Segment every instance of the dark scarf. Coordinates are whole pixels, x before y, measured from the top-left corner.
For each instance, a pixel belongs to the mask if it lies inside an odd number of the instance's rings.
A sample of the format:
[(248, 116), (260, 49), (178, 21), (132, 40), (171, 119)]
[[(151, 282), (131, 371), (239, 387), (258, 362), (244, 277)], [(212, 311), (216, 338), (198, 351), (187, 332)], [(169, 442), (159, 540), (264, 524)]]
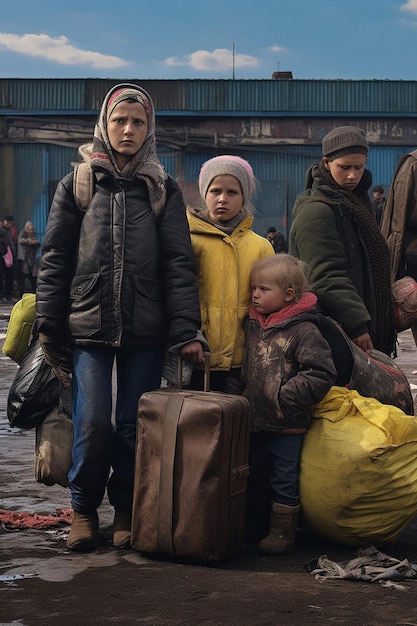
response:
[(391, 292), (390, 269), (390, 260), (388, 248), (372, 213), (368, 191), (372, 183), (371, 173), (366, 168), (358, 186), (352, 191), (342, 189), (337, 183), (322, 162), (312, 167), (311, 174), (322, 192), (336, 205), (342, 203), (350, 209), (358, 225), (366, 248), (370, 263), (375, 297), (375, 317), (372, 321), (372, 340), (375, 348), (389, 354), (394, 353), (395, 345), (394, 315)]
[[(114, 87), (108, 93), (104, 99), (98, 121), (94, 131), (93, 142), (80, 147), (79, 152), (85, 161), (89, 162), (93, 170), (105, 170), (117, 180), (127, 179), (131, 180), (136, 177), (145, 181), (148, 188), (150, 201), (153, 212), (158, 215), (166, 203), (166, 173), (156, 154), (155, 141), (155, 119), (153, 103), (148, 93), (139, 86), (126, 83)], [(136, 98), (145, 108), (148, 124), (147, 135), (143, 144), (139, 150), (129, 161), (120, 172), (108, 137), (107, 114), (109, 103), (117, 95), (118, 102), (131, 98), (132, 92), (136, 92)]]

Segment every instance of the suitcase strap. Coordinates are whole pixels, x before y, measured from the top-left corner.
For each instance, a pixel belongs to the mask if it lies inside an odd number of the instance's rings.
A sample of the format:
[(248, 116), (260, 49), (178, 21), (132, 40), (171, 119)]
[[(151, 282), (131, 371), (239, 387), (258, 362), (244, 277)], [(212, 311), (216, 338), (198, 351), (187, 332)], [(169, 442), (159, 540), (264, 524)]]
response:
[(173, 393), (166, 405), (166, 409), (163, 424), (160, 473), (159, 494), (158, 519), (157, 528), (157, 550), (164, 553), (173, 554), (173, 496), (175, 456), (178, 424), (185, 395)]

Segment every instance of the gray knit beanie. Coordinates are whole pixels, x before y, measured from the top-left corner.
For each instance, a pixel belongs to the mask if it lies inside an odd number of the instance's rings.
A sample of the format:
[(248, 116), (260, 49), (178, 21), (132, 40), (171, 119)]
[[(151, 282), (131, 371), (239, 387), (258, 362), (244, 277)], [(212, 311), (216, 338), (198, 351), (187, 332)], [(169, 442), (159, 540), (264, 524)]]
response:
[(229, 175), (233, 176), (239, 181), (242, 191), (244, 203), (243, 208), (249, 208), (252, 194), (255, 190), (256, 183), (252, 168), (248, 162), (240, 157), (232, 155), (221, 155), (208, 160), (201, 167), (199, 178), (199, 188), (202, 199), (205, 200), (206, 194), (211, 182), (216, 176), (223, 175)]
[(342, 156), (350, 154), (368, 154), (368, 144), (363, 130), (357, 127), (351, 126), (342, 126), (332, 129), (322, 140), (322, 155), (326, 157), (331, 161)]

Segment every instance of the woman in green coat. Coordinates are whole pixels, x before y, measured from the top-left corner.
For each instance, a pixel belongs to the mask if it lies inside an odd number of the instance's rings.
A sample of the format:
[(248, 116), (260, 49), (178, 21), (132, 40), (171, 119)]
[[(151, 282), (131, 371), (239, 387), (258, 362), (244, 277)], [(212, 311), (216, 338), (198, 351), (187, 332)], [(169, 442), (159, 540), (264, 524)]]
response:
[(310, 269), (310, 280), (322, 311), (339, 323), (355, 344), (365, 351), (375, 348), (389, 355), (395, 350), (395, 333), (391, 293), (389, 256), (387, 247), (372, 214), (368, 191), (372, 183), (371, 173), (366, 168), (368, 145), (363, 130), (352, 126), (343, 126), (335, 128), (322, 139), (322, 160), (307, 171), (305, 191), (297, 197), (293, 210), (293, 219), (290, 234), (290, 253), (306, 262)]

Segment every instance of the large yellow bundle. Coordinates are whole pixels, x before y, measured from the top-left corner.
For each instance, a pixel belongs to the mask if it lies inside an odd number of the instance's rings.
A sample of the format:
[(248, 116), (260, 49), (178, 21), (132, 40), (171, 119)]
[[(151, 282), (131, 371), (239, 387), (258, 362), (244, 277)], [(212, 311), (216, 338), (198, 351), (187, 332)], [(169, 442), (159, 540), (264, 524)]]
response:
[(300, 493), (303, 515), (303, 526), (327, 538), (353, 546), (362, 546), (393, 541), (417, 512), (417, 418), (406, 414), (394, 406), (382, 404), (373, 398), (365, 398), (355, 391), (333, 386), (321, 403), (315, 408), (313, 423), (305, 437), (301, 456)]
[(13, 307), (10, 316), (2, 351), (6, 356), (8, 356), (17, 363), (20, 364), (27, 349), (33, 325), (36, 315), (36, 298), (35, 294), (29, 293), (25, 293), (19, 301)]

